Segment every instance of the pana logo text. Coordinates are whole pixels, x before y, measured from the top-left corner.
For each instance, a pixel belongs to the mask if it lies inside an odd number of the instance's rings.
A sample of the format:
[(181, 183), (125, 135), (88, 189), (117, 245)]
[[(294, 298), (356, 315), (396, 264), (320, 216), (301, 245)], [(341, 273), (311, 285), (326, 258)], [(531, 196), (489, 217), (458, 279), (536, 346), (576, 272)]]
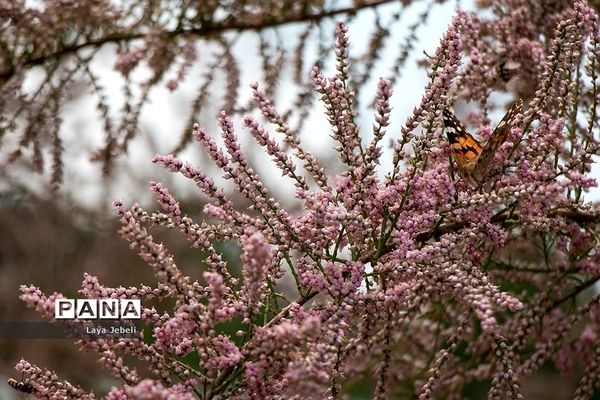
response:
[(55, 304), (55, 319), (141, 319), (141, 301), (138, 299), (56, 299)]

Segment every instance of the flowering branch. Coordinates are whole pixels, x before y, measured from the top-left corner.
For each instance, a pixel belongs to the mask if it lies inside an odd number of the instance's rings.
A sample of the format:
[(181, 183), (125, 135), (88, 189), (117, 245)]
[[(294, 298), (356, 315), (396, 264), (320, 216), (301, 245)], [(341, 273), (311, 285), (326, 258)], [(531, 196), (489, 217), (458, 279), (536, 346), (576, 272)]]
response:
[[(371, 139), (365, 143), (357, 114), (350, 57), (349, 29), (344, 23), (336, 23), (336, 70), (330, 78), (317, 66), (311, 70), (312, 83), (321, 100), (342, 169), (337, 176), (328, 176), (316, 157), (307, 150), (265, 91), (252, 84), (253, 98), (267, 124), (255, 117), (245, 116), (241, 130), (225, 110), (218, 117), (222, 146), (207, 130), (195, 124), (191, 135), (250, 207), (239, 207), (239, 198), (226, 193), (201, 169), (171, 154), (156, 156), (153, 162), (192, 181), (209, 200), (203, 210), (207, 218), (200, 223), (184, 213), (166, 185), (154, 181), (150, 185), (162, 212), (149, 214), (136, 204), (127, 208), (121, 200), (114, 203), (122, 225), (121, 234), (154, 271), (157, 287), (107, 288), (86, 274), (82, 294), (89, 297), (132, 295), (144, 300), (143, 318), (153, 339), (150, 343), (140, 338), (83, 341), (82, 349), (97, 352), (104, 366), (122, 382), (111, 389), (106, 398), (341, 398), (349, 392), (353, 381), (361, 379), (372, 381), (373, 398), (463, 398), (473, 382), (487, 382), (488, 399), (524, 398), (526, 380), (547, 361), (568, 374), (577, 360), (591, 359), (592, 369), (583, 375), (576, 397), (588, 395), (598, 384), (597, 345), (600, 297), (584, 295), (600, 278), (600, 207), (583, 196), (598, 184), (590, 174), (592, 158), (600, 153), (594, 133), (599, 124), (588, 87), (598, 74), (596, 62), (580, 67), (594, 50), (599, 16), (582, 0), (556, 10), (538, 26), (536, 10), (525, 6), (490, 23), (474, 14), (458, 12), (429, 62), (429, 78), (422, 99), (403, 125), (401, 136), (392, 142), (392, 165), (383, 163), (383, 142), (392, 114), (393, 94), (390, 80), (379, 79)], [(285, 181), (293, 185), (301, 210), (294, 210), (274, 194), (271, 181), (260, 175), (238, 139), (242, 128), (259, 144)], [(202, 274), (195, 281), (180, 269), (166, 246), (153, 238), (148, 229), (156, 225), (177, 229), (201, 256)], [(514, 81), (526, 105), (494, 132), (489, 125), (495, 107), (489, 93), (498, 86)], [(481, 143), (456, 125), (451, 149), (444, 135), (444, 110), (461, 101), (473, 102), (482, 108), (468, 117), (480, 128)], [(33, 286), (22, 288), (22, 299), (48, 317), (58, 294), (47, 296)], [(241, 249), (239, 272), (214, 243), (235, 241)], [(491, 161), (476, 184), (469, 179), (468, 157)], [(62, 393), (30, 367), (36, 393)], [(125, 355), (147, 361), (149, 371), (140, 371), (124, 364)], [(512, 59), (517, 65), (499, 75), (493, 67), (498, 59)], [(159, 314), (150, 302), (170, 298), (173, 309)], [(516, 42), (523, 50), (515, 55), (506, 46)], [(497, 147), (484, 140), (498, 140), (499, 132), (507, 135)], [(382, 178), (376, 169), (378, 163), (389, 172)], [(271, 125), (281, 136), (282, 143), (269, 131)]]

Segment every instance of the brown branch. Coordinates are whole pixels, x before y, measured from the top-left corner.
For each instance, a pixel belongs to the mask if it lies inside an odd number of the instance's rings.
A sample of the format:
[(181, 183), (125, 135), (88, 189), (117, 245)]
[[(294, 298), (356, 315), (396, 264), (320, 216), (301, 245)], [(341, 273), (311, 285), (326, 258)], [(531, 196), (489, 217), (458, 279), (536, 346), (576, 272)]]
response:
[(425, 242), (432, 238), (438, 239), (444, 234), (448, 233), (455, 232), (467, 226), (468, 224), (464, 222), (456, 222), (443, 224), (434, 229), (420, 232), (415, 235), (415, 240), (419, 242)]
[(600, 222), (600, 215), (569, 208), (565, 208), (561, 209), (557, 209), (550, 213), (550, 216), (560, 216), (568, 219), (574, 222), (581, 223), (591, 223)]
[[(293, 23), (316, 21), (342, 14), (354, 13), (362, 9), (372, 7), (377, 7), (384, 4), (393, 2), (395, 0), (372, 0), (357, 5), (328, 11), (317, 14), (299, 14), (286, 19), (255, 22), (228, 21), (216, 24), (206, 25), (200, 28), (179, 28), (172, 31), (165, 31), (162, 35), (166, 38), (171, 38), (179, 36), (208, 36), (229, 31), (235, 31), (260, 30), (271, 27), (281, 26)], [(4, 81), (11, 78), (18, 68), (19, 69), (40, 65), (51, 59), (58, 59), (88, 47), (98, 47), (109, 43), (127, 41), (144, 38), (149, 33), (116, 33), (82, 43), (67, 46), (57, 51), (35, 57), (25, 61), (17, 66), (13, 66), (0, 72), (0, 81)]]
[[(560, 208), (549, 212), (548, 216), (553, 217), (559, 216), (570, 220), (577, 223), (589, 223), (600, 222), (600, 215), (569, 208)], [(443, 235), (443, 234), (455, 232), (467, 226), (468, 224), (464, 222), (454, 222), (450, 223), (442, 224), (441, 225), (433, 229), (420, 232), (415, 236), (415, 241), (424, 242), (433, 238), (437, 239)], [(504, 224), (507, 220), (507, 216), (503, 211), (493, 216), (490, 220), (490, 222)]]
[(574, 290), (568, 294), (561, 298), (554, 301), (552, 305), (548, 306), (546, 309), (546, 313), (557, 307), (563, 303), (578, 296), (578, 295), (598, 282), (600, 278), (595, 277), (583, 283)]

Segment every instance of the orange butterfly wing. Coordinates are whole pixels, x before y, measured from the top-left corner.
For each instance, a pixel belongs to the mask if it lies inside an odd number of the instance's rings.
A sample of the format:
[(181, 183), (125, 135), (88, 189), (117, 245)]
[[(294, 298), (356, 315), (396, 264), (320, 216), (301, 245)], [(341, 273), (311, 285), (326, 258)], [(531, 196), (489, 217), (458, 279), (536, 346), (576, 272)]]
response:
[(446, 133), (450, 146), (451, 151), (454, 159), (462, 171), (471, 172), (476, 167), (477, 161), (483, 149), (481, 143), (470, 134), (466, 130), (462, 124), (448, 109), (443, 110), (443, 119)]
[(446, 134), (449, 141), (452, 154), (461, 172), (465, 173), (477, 181), (481, 181), (489, 169), (494, 159), (496, 151), (507, 140), (513, 120), (522, 110), (523, 103), (520, 98), (509, 110), (502, 119), (487, 142), (483, 145), (476, 139), (472, 135), (467, 132), (463, 125), (455, 116), (452, 112), (447, 109), (443, 110), (443, 118)]
[(520, 98), (509, 110), (504, 116), (486, 143), (478, 159), (477, 164), (473, 172), (474, 177), (479, 180), (485, 176), (493, 161), (497, 150), (507, 139), (514, 119), (520, 112), (521, 114), (523, 104)]

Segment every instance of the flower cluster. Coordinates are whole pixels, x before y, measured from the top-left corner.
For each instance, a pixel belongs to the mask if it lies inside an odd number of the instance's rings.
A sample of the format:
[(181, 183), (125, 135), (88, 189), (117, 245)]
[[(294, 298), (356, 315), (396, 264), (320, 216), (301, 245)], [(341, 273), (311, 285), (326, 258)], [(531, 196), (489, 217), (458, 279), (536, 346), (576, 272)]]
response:
[[(145, 301), (171, 299), (174, 308), (160, 313), (152, 307), (143, 308), (143, 318), (153, 338), (82, 340), (83, 349), (96, 352), (108, 371), (123, 382), (107, 395), (108, 399), (147, 398), (255, 399), (270, 398), (341, 398), (355, 379), (372, 380), (373, 398), (461, 398), (473, 382), (487, 382), (489, 399), (523, 399), (523, 382), (548, 361), (567, 374), (581, 361), (589, 365), (574, 396), (587, 399), (600, 382), (599, 338), (600, 296), (585, 296), (600, 278), (600, 208), (583, 197), (597, 183), (590, 175), (592, 157), (599, 154), (597, 91), (600, 19), (585, 2), (556, 2), (541, 13), (530, 1), (492, 21), (459, 11), (429, 61), (429, 81), (421, 100), (393, 143), (394, 161), (385, 177), (376, 171), (391, 113), (392, 83), (382, 78), (378, 84), (372, 140), (364, 146), (356, 111), (349, 57), (348, 27), (336, 24), (336, 72), (329, 78), (315, 65), (310, 75), (322, 102), (343, 171), (336, 176), (328, 176), (257, 83), (251, 86), (260, 115), (274, 127), (285, 147), (257, 117), (246, 117), (242, 123), (284, 176), (296, 186), (295, 197), (303, 206), (299, 213), (285, 208), (253, 166), (238, 140), (239, 129), (225, 110), (218, 119), (223, 146), (201, 126), (194, 126), (193, 137), (250, 206), (241, 211), (237, 199), (223, 191), (205, 172), (173, 155), (157, 155), (153, 162), (192, 181), (209, 200), (203, 209), (208, 219), (198, 223), (184, 213), (165, 185), (154, 182), (150, 185), (162, 212), (148, 213), (135, 204), (114, 203), (122, 224), (121, 234), (156, 273), (157, 287), (104, 288), (95, 277), (86, 275), (81, 293), (89, 297), (136, 297)], [(518, 93), (526, 105), (512, 122), (507, 141), (499, 147), (485, 179), (476, 185), (448, 170), (459, 168), (443, 135), (443, 111), (464, 101), (477, 103), (480, 112), (471, 119), (481, 125), (481, 137), (490, 137), (493, 105), (491, 91), (498, 86)], [(204, 271), (199, 281), (184, 274), (164, 244), (157, 243), (148, 230), (156, 224), (177, 229), (203, 257)], [(57, 384), (54, 375), (20, 362), (39, 398), (82, 392), (66, 383)], [(21, 298), (47, 316), (58, 293), (48, 297), (34, 287), (23, 287)], [(236, 278), (229, 261), (214, 247), (218, 241), (236, 241), (241, 248), (241, 276)], [(123, 361), (127, 355), (146, 361), (147, 370), (139, 370)], [(499, 60), (508, 65), (500, 76), (495, 67)], [(497, 11), (503, 2), (492, 1)]]

